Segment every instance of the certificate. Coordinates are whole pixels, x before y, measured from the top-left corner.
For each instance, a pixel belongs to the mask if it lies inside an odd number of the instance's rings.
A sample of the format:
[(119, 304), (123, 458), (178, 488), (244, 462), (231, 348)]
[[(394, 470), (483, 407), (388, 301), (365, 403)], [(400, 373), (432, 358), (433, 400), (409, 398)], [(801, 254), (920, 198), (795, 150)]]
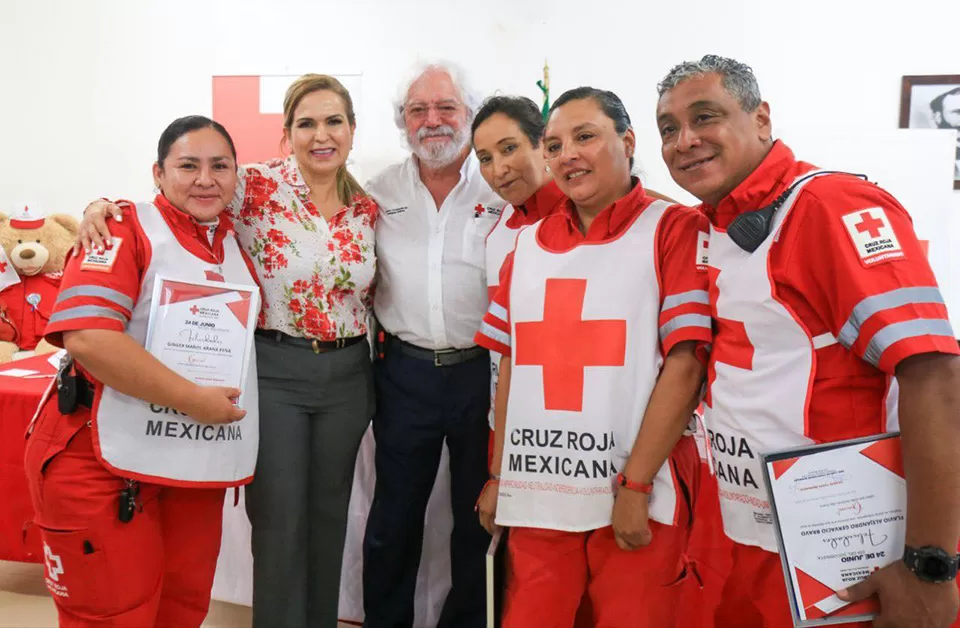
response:
[(487, 628), (500, 628), (501, 624), (502, 604), (505, 585), (504, 576), (506, 570), (504, 566), (508, 528), (497, 527), (489, 545), (485, 558), (486, 572), (486, 600)]
[(238, 406), (243, 407), (246, 378), (253, 347), (253, 335), (260, 309), (258, 288), (254, 286), (207, 281), (185, 281), (156, 276), (147, 332), (146, 349), (166, 366), (183, 377), (199, 385), (233, 387), (242, 390)]
[(795, 626), (830, 625), (872, 619), (878, 610), (875, 598), (851, 605), (839, 599), (834, 593), (865, 579), (876, 569), (902, 559), (905, 535), (906, 492), (899, 433), (890, 433), (872, 437), (770, 453), (763, 456), (763, 471), (773, 513), (776, 534)]

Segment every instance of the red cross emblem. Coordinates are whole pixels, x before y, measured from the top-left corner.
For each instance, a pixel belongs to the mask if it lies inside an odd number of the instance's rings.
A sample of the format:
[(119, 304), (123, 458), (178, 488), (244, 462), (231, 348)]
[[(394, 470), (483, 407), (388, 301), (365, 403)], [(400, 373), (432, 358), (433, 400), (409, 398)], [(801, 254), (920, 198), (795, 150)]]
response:
[(7, 263), (2, 261), (0, 261), (0, 273), (5, 273), (7, 269)]
[(475, 208), (475, 212), (474, 217), (478, 218), (485, 213), (485, 208), (482, 204), (478, 204)]
[(192, 305), (189, 311), (193, 314), (195, 315), (199, 312), (199, 308), (195, 305)]
[(876, 238), (880, 237), (880, 233), (879, 228), (886, 226), (883, 221), (873, 217), (869, 212), (863, 212), (860, 215), (862, 222), (855, 225), (856, 230), (861, 233), (868, 232), (871, 238)]
[(714, 321), (714, 336), (711, 354), (712, 358), (708, 364), (706, 404), (712, 407), (711, 402), (710, 390), (716, 377), (715, 363), (722, 363), (746, 370), (752, 370), (752, 365), (755, 349), (748, 336), (743, 322), (718, 317), (716, 304), (719, 293), (717, 286), (719, 270), (708, 266), (709, 282), (709, 294), (711, 306), (711, 311)]
[(582, 412), (585, 368), (591, 366), (623, 366), (626, 352), (626, 320), (583, 320), (582, 315), (587, 279), (548, 279), (546, 283), (543, 320), (516, 323), (514, 364), (543, 366), (545, 409)]

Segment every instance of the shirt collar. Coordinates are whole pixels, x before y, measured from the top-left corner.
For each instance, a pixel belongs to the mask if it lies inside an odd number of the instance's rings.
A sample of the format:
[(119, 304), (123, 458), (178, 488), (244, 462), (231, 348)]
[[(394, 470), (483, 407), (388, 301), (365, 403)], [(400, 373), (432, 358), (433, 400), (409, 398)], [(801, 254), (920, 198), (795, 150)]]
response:
[(542, 186), (529, 198), (523, 203), (515, 208), (531, 218), (539, 219), (550, 213), (564, 199), (564, 195), (560, 190), (555, 181), (551, 180)]
[(295, 187), (307, 187), (303, 178), (298, 164), (294, 155), (290, 155), (280, 164), (280, 173), (284, 181), (288, 184)]
[(777, 193), (792, 181), (787, 180), (797, 163), (793, 151), (781, 141), (777, 140), (757, 168), (752, 172), (731, 192), (714, 207), (704, 203), (701, 208), (711, 220), (720, 215), (733, 216), (758, 209)]
[[(637, 177), (630, 177), (634, 187), (627, 194), (599, 212), (590, 227), (590, 232), (602, 227), (603, 231), (602, 238), (608, 238), (618, 233), (624, 226), (628, 222), (636, 216), (638, 208), (642, 206), (646, 197), (645, 190)], [(579, 230), (580, 220), (573, 201), (567, 199), (561, 206), (559, 211), (563, 212), (575, 228)]]
[[(178, 209), (161, 193), (155, 197), (154, 204), (159, 210), (170, 227), (180, 232), (196, 238), (205, 244), (209, 244), (207, 225), (202, 225), (187, 213)], [(225, 211), (220, 213), (218, 217), (217, 234), (223, 233), (232, 230), (232, 222)]]
[[(469, 150), (465, 160), (460, 169), (460, 179), (465, 185), (470, 182), (474, 174), (478, 171), (479, 163), (475, 157), (472, 150)], [(420, 180), (419, 169), (420, 164), (419, 159), (415, 154), (411, 153), (409, 160), (411, 168), (411, 173), (414, 179)]]

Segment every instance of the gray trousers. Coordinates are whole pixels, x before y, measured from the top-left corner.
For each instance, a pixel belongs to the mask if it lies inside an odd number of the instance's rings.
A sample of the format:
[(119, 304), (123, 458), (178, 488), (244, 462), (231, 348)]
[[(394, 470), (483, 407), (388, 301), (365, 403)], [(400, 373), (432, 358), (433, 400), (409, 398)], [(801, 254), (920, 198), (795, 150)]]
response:
[(254, 561), (253, 624), (256, 628), (336, 627), (342, 557), (356, 456), (363, 435), (374, 412), (374, 394), (368, 342), (362, 342), (343, 349), (317, 354), (312, 349), (282, 343), (256, 336), (260, 402), (260, 444), (254, 480), (246, 489), (246, 507), (252, 526), (252, 549)]

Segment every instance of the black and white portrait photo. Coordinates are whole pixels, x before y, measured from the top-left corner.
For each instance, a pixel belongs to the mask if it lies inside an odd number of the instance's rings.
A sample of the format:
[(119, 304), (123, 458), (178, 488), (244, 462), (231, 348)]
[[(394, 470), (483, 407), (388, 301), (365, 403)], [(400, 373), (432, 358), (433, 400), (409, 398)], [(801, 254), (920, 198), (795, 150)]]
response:
[(900, 121), (900, 128), (922, 128), (955, 130), (958, 134), (957, 145), (954, 161), (954, 189), (960, 190), (960, 75), (927, 75), (925, 76), (904, 76), (902, 82)]

